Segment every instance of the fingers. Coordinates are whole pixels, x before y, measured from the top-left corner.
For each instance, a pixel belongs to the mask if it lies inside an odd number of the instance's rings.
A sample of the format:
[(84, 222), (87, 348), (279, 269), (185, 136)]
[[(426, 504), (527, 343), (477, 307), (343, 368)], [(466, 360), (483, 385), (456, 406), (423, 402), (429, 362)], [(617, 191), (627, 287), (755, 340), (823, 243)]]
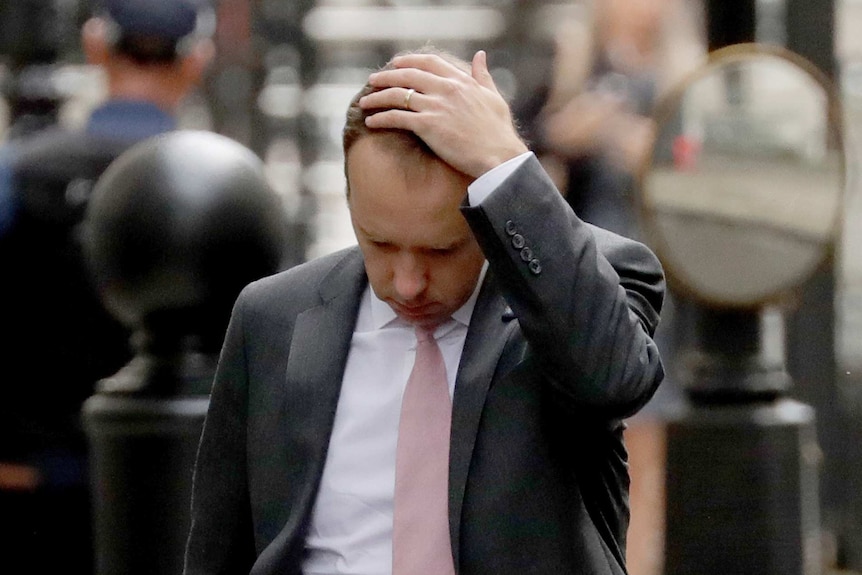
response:
[[(474, 82), (485, 88), (498, 92), (487, 66), (487, 57), (485, 51), (480, 51), (475, 54), (469, 71), (439, 56), (432, 54), (412, 54), (395, 57), (392, 62), (395, 68), (372, 73), (369, 77), (368, 83), (377, 90), (363, 97), (358, 104), (367, 110), (405, 110), (415, 112), (427, 109), (433, 94), (446, 94), (457, 84), (465, 82)], [(401, 114), (394, 114), (396, 118)]]
[(486, 88), (494, 91), (498, 91), (496, 87), (487, 65), (487, 56), (485, 52), (481, 50), (474, 55), (472, 62), (472, 76), (479, 84)]
[(389, 109), (404, 110), (415, 112), (422, 110), (422, 100), (425, 96), (415, 88), (391, 87), (374, 92), (362, 97), (359, 102), (360, 107), (367, 110), (384, 110)]
[(418, 111), (423, 109), (421, 105), (425, 93), (440, 93), (444, 88), (443, 84), (448, 80), (428, 71), (416, 68), (398, 68), (373, 73), (369, 76), (368, 83), (377, 90), (360, 99), (359, 104), (363, 109), (370, 110), (396, 109)]
[(406, 69), (411, 68), (423, 71), (432, 75), (445, 78), (456, 78), (471, 74), (469, 70), (464, 69), (440, 56), (433, 54), (408, 54), (394, 57), (392, 62), (396, 69)]
[(419, 115), (411, 111), (396, 109), (389, 109), (369, 115), (365, 121), (367, 127), (374, 129), (395, 129), (411, 131), (417, 134), (420, 128), (419, 123)]
[(438, 56), (431, 54), (411, 54), (395, 57), (392, 61), (394, 68), (373, 73), (369, 77), (368, 81), (371, 86), (380, 89), (395, 87), (412, 88), (421, 93), (436, 93), (445, 89), (445, 85), (450, 82), (462, 81), (470, 77), (469, 71), (461, 69), (454, 64)]
[(420, 92), (427, 93), (441, 87), (447, 80), (462, 81), (470, 76), (483, 87), (496, 91), (496, 87), (487, 65), (487, 55), (485, 51), (480, 50), (473, 57), (470, 70), (465, 70), (453, 63), (435, 55), (429, 54), (414, 54), (399, 56), (393, 59), (394, 69), (376, 72), (370, 75), (368, 83), (377, 88), (382, 88), (398, 86), (412, 87)]
[(372, 73), (368, 79), (368, 84), (375, 88), (382, 89), (396, 87), (414, 88), (418, 92), (426, 93), (440, 87), (445, 81), (444, 77), (416, 68), (397, 68)]

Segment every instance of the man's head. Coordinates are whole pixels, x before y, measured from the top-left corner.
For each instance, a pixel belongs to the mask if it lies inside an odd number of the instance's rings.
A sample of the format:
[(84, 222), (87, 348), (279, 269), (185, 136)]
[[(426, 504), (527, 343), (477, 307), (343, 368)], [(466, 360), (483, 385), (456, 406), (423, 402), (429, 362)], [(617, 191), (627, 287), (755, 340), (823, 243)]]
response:
[(364, 258), (369, 281), (376, 295), (387, 303), (402, 318), (412, 323), (426, 326), (442, 323), (466, 301), (474, 289), (485, 258), (459, 209), (471, 179), (442, 162), (414, 133), (394, 130), (369, 130), (363, 120), (369, 114), (358, 107), (358, 98), (372, 90), (367, 85), (353, 100), (348, 111), (344, 134), (345, 170), (352, 223)]
[(210, 36), (214, 31), (215, 17), (208, 0), (101, 0), (98, 14), (107, 24), (108, 40), (113, 50), (140, 63), (168, 63), (186, 55), (196, 40)]
[(83, 48), (89, 63), (100, 66), (107, 72), (110, 95), (118, 97), (150, 100), (167, 108), (173, 108), (192, 89), (198, 85), (214, 51), (211, 36), (215, 26), (215, 17), (209, 0), (99, 0), (94, 17), (87, 21), (82, 31)]

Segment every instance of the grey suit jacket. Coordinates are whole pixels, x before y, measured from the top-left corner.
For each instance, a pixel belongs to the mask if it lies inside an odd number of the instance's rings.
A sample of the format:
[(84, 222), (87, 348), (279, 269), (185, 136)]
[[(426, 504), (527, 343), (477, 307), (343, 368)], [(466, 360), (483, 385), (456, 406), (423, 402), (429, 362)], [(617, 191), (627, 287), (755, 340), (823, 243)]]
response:
[[(453, 407), (449, 478), (450, 528), (456, 567), (459, 574), (624, 574), (625, 533), (628, 525), (628, 473), (622, 421), (646, 403), (664, 375), (652, 335), (657, 324), (665, 285), (659, 262), (645, 246), (586, 224), (573, 214), (534, 158), (521, 167), (482, 206), (462, 209), (491, 265), (472, 316), (457, 376)], [(321, 476), (361, 294), (367, 283), (360, 251), (353, 247), (251, 284), (237, 300), (223, 348), (195, 471), (192, 518), (185, 572), (189, 574), (299, 574), (306, 533)]]

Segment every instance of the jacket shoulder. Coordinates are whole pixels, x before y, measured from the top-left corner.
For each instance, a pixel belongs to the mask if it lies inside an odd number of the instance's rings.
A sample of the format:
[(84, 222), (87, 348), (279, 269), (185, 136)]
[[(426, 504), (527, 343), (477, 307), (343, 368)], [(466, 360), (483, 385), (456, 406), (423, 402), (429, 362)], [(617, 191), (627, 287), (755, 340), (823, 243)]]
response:
[(325, 298), (328, 285), (327, 279), (342, 270), (347, 270), (351, 268), (362, 269), (362, 258), (358, 248), (354, 246), (309, 261), (272, 275), (257, 280), (247, 285), (240, 294), (238, 299), (249, 309), (272, 309), (274, 304), (281, 308), (302, 309), (317, 305)]

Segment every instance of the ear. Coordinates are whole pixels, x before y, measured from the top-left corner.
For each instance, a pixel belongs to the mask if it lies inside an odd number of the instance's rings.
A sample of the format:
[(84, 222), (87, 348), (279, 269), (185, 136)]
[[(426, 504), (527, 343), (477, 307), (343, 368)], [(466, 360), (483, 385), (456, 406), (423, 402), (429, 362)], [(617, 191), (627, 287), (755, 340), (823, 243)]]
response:
[(89, 64), (101, 66), (105, 64), (109, 58), (109, 54), (110, 50), (107, 36), (108, 31), (106, 22), (102, 19), (97, 17), (92, 17), (84, 25), (81, 32), (82, 46), (86, 59)]

